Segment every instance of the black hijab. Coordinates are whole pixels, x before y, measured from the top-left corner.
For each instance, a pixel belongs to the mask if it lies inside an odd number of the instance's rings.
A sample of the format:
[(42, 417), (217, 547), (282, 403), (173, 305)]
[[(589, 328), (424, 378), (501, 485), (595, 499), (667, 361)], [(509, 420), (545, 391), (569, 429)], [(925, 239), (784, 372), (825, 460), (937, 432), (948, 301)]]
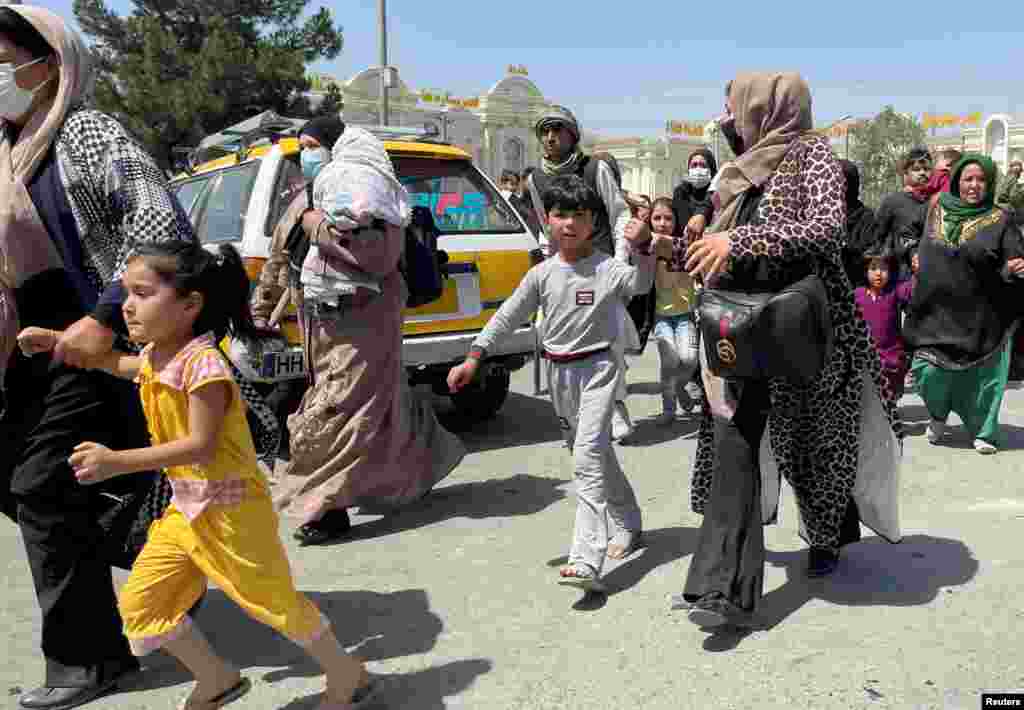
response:
[(848, 211), (862, 206), (859, 198), (860, 184), (860, 178), (858, 168), (852, 161), (846, 160), (841, 160), (840, 163), (846, 179), (846, 187), (845, 200)]
[(303, 125), (299, 132), (299, 136), (304, 134), (316, 139), (322, 147), (331, 150), (344, 131), (345, 125), (337, 115), (327, 115), (315, 117)]
[(841, 160), (840, 162), (846, 181), (845, 201), (847, 214), (846, 231), (846, 242), (842, 250), (842, 257), (848, 276), (855, 287), (867, 285), (863, 259), (868, 252), (875, 250), (875, 221), (873, 211), (862, 203), (859, 197), (860, 178), (857, 166), (849, 160)]

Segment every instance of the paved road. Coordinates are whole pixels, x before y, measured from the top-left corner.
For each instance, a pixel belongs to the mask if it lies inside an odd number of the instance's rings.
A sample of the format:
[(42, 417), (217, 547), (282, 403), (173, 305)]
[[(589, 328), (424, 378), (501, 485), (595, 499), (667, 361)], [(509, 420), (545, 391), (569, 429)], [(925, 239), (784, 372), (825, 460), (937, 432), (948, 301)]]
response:
[[(1024, 690), (1024, 612), (1020, 592), (1024, 568), (1024, 391), (1009, 391), (1003, 417), (1010, 445), (996, 457), (980, 457), (962, 436), (941, 449), (926, 444), (922, 403), (911, 394), (902, 405), (910, 429), (903, 472), (904, 543), (895, 546), (871, 537), (846, 550), (839, 571), (828, 581), (810, 582), (802, 575), (805, 553), (798, 537), (791, 492), (785, 490), (781, 522), (767, 530), (769, 554), (765, 619), (769, 628), (743, 636), (704, 633), (668, 607), (667, 597), (680, 589), (700, 521), (688, 508), (688, 481), (696, 424), (682, 419), (673, 429), (660, 429), (650, 420), (660, 408), (654, 351), (633, 362), (630, 406), (639, 423), (638, 445), (619, 449), (642, 503), (649, 547), (607, 574), (612, 592), (603, 603), (578, 605), (579, 594), (555, 584), (556, 568), (568, 545), (573, 509), (568, 458), (558, 439), (549, 402), (533, 396), (530, 366), (515, 375), (514, 391), (500, 416), (465, 435), (472, 452), (456, 472), (421, 505), (395, 518), (356, 517), (358, 535), (332, 547), (298, 549), (288, 540), (297, 579), (333, 620), (340, 637), (387, 679), (378, 707), (429, 710), (464, 707), (485, 710), (541, 709), (924, 708), (979, 708), (981, 690)], [(323, 680), (298, 649), (247, 618), (214, 590), (199, 618), (216, 645), (255, 681), (254, 692), (232, 707), (313, 709)], [(0, 692), (6, 689), (9, 706), (41, 680), (37, 611), (17, 530), (0, 521), (0, 551), (6, 582), (0, 605), (0, 640), (7, 661), (0, 666)], [(171, 659), (157, 654), (125, 691), (93, 705), (114, 710), (173, 709), (190, 685)]]

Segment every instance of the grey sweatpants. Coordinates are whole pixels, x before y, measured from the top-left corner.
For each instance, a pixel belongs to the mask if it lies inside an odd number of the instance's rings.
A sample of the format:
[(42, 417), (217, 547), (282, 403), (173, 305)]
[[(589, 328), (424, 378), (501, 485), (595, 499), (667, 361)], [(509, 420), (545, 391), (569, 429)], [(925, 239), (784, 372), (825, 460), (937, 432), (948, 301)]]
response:
[(641, 513), (634, 492), (618, 462), (611, 440), (611, 420), (620, 370), (616, 357), (610, 351), (585, 359), (568, 363), (551, 363), (549, 370), (549, 387), (554, 407), (573, 457), (575, 482), (578, 501), (572, 544), (569, 555), (569, 564), (586, 563), (600, 574), (610, 538), (620, 531), (641, 531)]

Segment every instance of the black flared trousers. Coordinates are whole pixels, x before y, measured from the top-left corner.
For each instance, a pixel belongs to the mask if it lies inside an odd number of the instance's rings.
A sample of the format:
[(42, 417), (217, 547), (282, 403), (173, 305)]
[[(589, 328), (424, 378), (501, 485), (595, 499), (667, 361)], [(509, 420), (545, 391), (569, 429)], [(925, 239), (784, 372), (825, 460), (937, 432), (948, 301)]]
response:
[(5, 408), (0, 427), (0, 510), (20, 526), (42, 618), (41, 647), (46, 660), (46, 685), (53, 687), (87, 687), (105, 682), (137, 664), (123, 635), (104, 532), (98, 523), (98, 511), (110, 506), (110, 495), (136, 494), (152, 482), (152, 474), (125, 476), (97, 487), (79, 485), (67, 461), (75, 445), (84, 441), (94, 441), (118, 449), (148, 446), (148, 436), (139, 398), (132, 383), (120, 381), (104, 374), (65, 367), (51, 367), (47, 355), (27, 359), (16, 353), (6, 376)]
[[(714, 461), (712, 485), (684, 589), (684, 598), (692, 602), (705, 595), (717, 593), (744, 611), (755, 612), (763, 593), (765, 551), (761, 499), (762, 495), (759, 459), (760, 444), (767, 425), (771, 404), (767, 382), (752, 382), (744, 384), (736, 412), (732, 420), (714, 417)], [(860, 540), (859, 515), (852, 496), (848, 502), (840, 534), (839, 546)]]
[(761, 480), (758, 462), (760, 442), (766, 428), (770, 407), (767, 382), (752, 382), (744, 384), (736, 412), (731, 421), (716, 416), (714, 422), (714, 460), (712, 485), (684, 589), (684, 596), (689, 602), (716, 592), (744, 611), (753, 612), (763, 592), (765, 548), (761, 509)]

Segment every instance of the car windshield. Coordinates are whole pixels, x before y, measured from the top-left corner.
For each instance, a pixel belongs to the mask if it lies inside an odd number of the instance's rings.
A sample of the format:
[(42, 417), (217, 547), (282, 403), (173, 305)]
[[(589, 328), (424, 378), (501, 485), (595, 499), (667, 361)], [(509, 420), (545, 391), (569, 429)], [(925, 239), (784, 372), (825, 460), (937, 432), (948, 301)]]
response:
[(458, 234), (466, 232), (483, 233), (523, 233), (525, 229), (517, 214), (468, 160), (443, 160), (392, 155), (392, 161), (399, 179), (409, 192), (414, 206), (424, 206), (431, 210), (438, 228), (442, 234)]
[(183, 181), (171, 186), (196, 229), (197, 236), (202, 243), (215, 243), (237, 241), (242, 239), (249, 202), (260, 165), (260, 160), (253, 160), (242, 165), (229, 168)]

